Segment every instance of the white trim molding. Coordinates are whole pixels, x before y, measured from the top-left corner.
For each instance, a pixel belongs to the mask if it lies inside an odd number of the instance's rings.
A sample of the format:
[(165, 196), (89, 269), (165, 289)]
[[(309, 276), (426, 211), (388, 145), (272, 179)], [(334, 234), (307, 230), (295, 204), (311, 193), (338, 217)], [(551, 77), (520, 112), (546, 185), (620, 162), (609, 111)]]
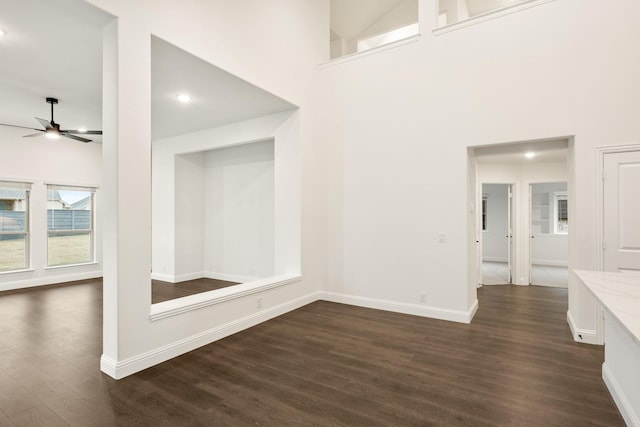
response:
[(150, 313), (149, 317), (152, 322), (172, 316), (228, 301), (289, 284), (302, 280), (302, 276), (297, 274), (289, 275), (276, 276), (205, 292), (154, 304), (151, 305)]
[(604, 344), (600, 334), (598, 334), (596, 330), (590, 330), (577, 328), (575, 321), (570, 311), (567, 311), (567, 322), (570, 328), (574, 341), (584, 343), (595, 345), (602, 345)]
[(419, 304), (415, 304), (385, 300), (350, 295), (331, 292), (322, 292), (320, 299), (327, 301), (357, 306), (388, 311), (425, 317), (462, 323), (470, 323), (478, 308), (478, 302), (476, 299), (469, 309), (465, 311), (445, 309)]
[[(54, 275), (47, 275), (38, 277), (8, 281), (0, 284), (0, 291), (4, 291), (57, 284), (82, 280), (94, 279), (102, 277), (102, 270), (91, 270), (93, 271), (78, 272), (66, 274)], [(23, 274), (33, 274), (35, 270), (23, 270), (10, 273), (18, 275)]]
[(155, 349), (121, 361), (116, 361), (103, 354), (101, 358), (101, 371), (116, 379), (120, 379), (158, 364), (241, 331), (299, 308), (318, 300), (318, 291), (307, 295), (264, 310), (202, 332)]
[(640, 419), (638, 415), (634, 410), (632, 406), (619, 383), (605, 361), (602, 366), (602, 377), (623, 418), (628, 426), (636, 427), (640, 427)]

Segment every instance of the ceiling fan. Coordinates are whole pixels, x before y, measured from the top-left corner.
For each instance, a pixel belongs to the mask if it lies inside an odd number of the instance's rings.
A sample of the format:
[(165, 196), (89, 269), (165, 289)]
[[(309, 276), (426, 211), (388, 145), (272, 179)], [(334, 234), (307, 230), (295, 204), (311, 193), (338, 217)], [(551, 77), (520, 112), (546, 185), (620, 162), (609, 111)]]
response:
[(45, 129), (40, 129), (0, 123), (0, 125), (34, 130), (38, 131), (38, 133), (26, 135), (23, 137), (32, 137), (39, 136), (43, 134), (47, 137), (53, 139), (58, 139), (60, 136), (87, 143), (93, 140), (76, 135), (77, 134), (98, 135), (102, 135), (102, 130), (86, 130), (82, 129), (74, 130), (66, 130), (60, 129), (60, 125), (54, 121), (54, 105), (59, 103), (57, 98), (47, 97), (45, 101), (51, 105), (51, 120), (50, 122), (40, 118), (34, 117)]

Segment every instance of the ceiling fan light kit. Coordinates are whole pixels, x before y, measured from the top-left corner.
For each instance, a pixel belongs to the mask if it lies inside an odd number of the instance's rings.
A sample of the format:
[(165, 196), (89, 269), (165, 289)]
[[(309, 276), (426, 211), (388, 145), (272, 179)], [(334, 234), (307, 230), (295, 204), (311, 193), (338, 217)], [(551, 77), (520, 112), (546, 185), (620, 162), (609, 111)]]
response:
[(83, 137), (77, 136), (78, 133), (96, 135), (102, 135), (102, 130), (86, 130), (88, 129), (68, 130), (60, 129), (60, 125), (54, 121), (54, 105), (58, 104), (58, 98), (47, 97), (45, 101), (51, 105), (51, 120), (49, 121), (39, 118), (35, 118), (45, 129), (29, 128), (27, 127), (0, 123), (0, 125), (35, 130), (39, 132), (34, 134), (24, 135), (24, 137), (33, 137), (42, 135), (42, 132), (48, 139), (59, 139), (61, 136), (78, 141), (87, 143), (93, 140)]

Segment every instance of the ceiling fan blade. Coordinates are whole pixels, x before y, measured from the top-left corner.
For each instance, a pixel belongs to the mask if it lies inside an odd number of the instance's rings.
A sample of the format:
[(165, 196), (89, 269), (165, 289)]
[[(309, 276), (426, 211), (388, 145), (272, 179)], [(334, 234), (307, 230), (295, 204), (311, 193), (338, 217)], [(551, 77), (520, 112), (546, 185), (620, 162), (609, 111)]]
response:
[(36, 120), (46, 129), (54, 129), (50, 122), (44, 119), (39, 118), (35, 117)]
[(93, 141), (90, 139), (85, 138), (70, 134), (66, 132), (61, 132), (61, 136), (75, 140), (86, 143)]
[(22, 136), (25, 137), (33, 137), (42, 136), (44, 131), (45, 130), (39, 130), (39, 132), (37, 133), (26, 135)]
[(29, 127), (20, 126), (16, 125), (12, 125), (8, 124), (0, 123), (0, 125), (5, 126), (19, 128), (27, 129), (32, 130), (36, 130), (40, 131), (40, 129), (33, 128)]
[(89, 130), (85, 131), (73, 130), (61, 130), (60, 132), (66, 133), (77, 134), (97, 135), (102, 135), (103, 132), (100, 130)]

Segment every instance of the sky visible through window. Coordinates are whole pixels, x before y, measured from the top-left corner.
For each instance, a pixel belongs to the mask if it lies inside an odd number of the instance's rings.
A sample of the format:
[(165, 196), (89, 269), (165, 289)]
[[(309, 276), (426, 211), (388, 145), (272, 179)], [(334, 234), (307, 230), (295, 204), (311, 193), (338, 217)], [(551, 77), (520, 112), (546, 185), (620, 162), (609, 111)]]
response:
[(59, 193), (62, 200), (70, 204), (72, 204), (89, 196), (90, 196), (91, 192), (81, 191), (66, 191), (60, 190)]

